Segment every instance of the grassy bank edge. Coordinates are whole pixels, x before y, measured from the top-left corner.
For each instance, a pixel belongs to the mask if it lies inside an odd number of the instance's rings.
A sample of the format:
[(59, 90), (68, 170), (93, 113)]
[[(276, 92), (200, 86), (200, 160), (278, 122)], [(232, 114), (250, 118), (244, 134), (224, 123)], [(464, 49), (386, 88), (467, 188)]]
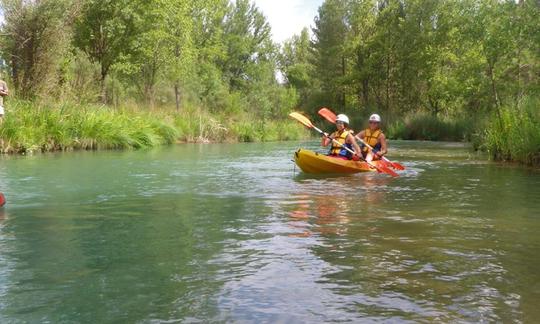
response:
[(132, 107), (113, 108), (105, 106), (71, 104), (73, 103), (53, 104), (37, 103), (19, 100), (10, 100), (3, 123), (0, 127), (0, 149), (2, 153), (13, 154), (78, 150), (137, 149), (177, 143), (242, 142), (257, 142), (309, 139), (310, 133), (293, 121), (286, 119), (274, 121), (255, 119), (248, 115), (238, 115), (233, 118), (224, 114), (212, 114), (205, 110), (197, 107), (188, 107), (177, 113), (173, 110), (162, 109), (148, 110)]

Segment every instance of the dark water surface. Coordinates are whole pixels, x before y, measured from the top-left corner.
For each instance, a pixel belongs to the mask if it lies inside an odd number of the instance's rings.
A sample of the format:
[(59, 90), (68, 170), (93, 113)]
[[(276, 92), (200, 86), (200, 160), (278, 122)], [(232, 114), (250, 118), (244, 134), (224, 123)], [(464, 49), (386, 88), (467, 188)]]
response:
[(324, 177), (310, 177), (293, 171), (292, 154), (302, 143), (210, 145), (183, 145), (148, 151), (122, 152), (89, 152), (0, 158), (0, 190), (6, 194), (9, 203), (0, 213), (0, 323), (50, 323), (247, 322), (321, 322), (325, 321), (458, 322), (498, 321), (503, 322), (536, 322), (540, 316), (540, 172), (520, 167), (496, 164), (477, 159), (461, 144), (395, 142), (393, 155), (409, 168), (398, 180), (376, 174)]

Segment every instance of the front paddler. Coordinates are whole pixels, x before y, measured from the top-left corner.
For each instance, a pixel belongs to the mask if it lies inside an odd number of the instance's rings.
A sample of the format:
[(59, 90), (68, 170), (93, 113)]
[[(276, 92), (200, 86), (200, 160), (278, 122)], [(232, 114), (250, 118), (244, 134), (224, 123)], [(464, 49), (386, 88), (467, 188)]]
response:
[(373, 148), (372, 151), (367, 145), (362, 145), (362, 154), (365, 159), (369, 161), (381, 159), (387, 152), (387, 143), (386, 138), (384, 134), (381, 129), (381, 117), (377, 114), (372, 114), (369, 119), (369, 127), (358, 134), (357, 137), (361, 139)]
[[(338, 114), (336, 121), (336, 126), (337, 130), (333, 133), (329, 135), (324, 137), (322, 141), (322, 146), (325, 147), (331, 144), (330, 151), (328, 155), (345, 159), (351, 159), (358, 160), (358, 155), (361, 151), (353, 135), (353, 133), (349, 128), (349, 118), (343, 114)], [(344, 146), (355, 152), (357, 154), (353, 154), (343, 147)]]

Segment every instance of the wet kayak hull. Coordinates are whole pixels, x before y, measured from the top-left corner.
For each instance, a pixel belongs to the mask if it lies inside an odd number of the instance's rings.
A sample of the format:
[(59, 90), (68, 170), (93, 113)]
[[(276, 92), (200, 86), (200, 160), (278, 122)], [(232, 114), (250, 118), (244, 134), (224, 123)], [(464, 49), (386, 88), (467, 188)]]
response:
[[(364, 172), (370, 172), (377, 171), (366, 163), (361, 161), (355, 161), (332, 157), (305, 149), (299, 149), (294, 156), (294, 160), (295, 162), (303, 172), (313, 174), (350, 174)], [(378, 162), (371, 162), (376, 165)]]

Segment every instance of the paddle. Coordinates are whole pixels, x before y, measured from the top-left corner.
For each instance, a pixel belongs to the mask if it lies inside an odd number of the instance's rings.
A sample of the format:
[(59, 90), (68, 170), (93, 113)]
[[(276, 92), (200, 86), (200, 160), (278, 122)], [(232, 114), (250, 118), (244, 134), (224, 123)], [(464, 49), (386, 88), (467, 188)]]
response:
[[(327, 108), (321, 108), (318, 113), (323, 117), (330, 122), (335, 124), (336, 123), (336, 119), (337, 117), (334, 112)], [(389, 159), (383, 156), (382, 159), (385, 162), (395, 169), (400, 170), (405, 170), (405, 167), (403, 166), (399, 163), (390, 161)], [(363, 144), (367, 147), (374, 151), (374, 148), (368, 144), (362, 139), (357, 136), (355, 137)]]
[[(313, 129), (325, 137), (330, 138), (329, 136), (325, 134), (322, 130), (313, 125), (311, 121), (306, 117), (299, 113), (295, 112), (289, 114), (290, 117), (296, 120), (308, 128)], [(378, 172), (385, 173), (393, 177), (398, 177), (399, 175), (395, 172), (387, 167), (383, 166), (377, 166), (370, 162), (365, 160), (363, 157), (359, 156), (359, 158), (365, 162), (371, 167), (377, 170)], [(357, 155), (354, 151), (350, 149), (336, 140), (332, 139), (333, 142), (338, 144), (344, 149), (348, 151), (354, 155)]]

